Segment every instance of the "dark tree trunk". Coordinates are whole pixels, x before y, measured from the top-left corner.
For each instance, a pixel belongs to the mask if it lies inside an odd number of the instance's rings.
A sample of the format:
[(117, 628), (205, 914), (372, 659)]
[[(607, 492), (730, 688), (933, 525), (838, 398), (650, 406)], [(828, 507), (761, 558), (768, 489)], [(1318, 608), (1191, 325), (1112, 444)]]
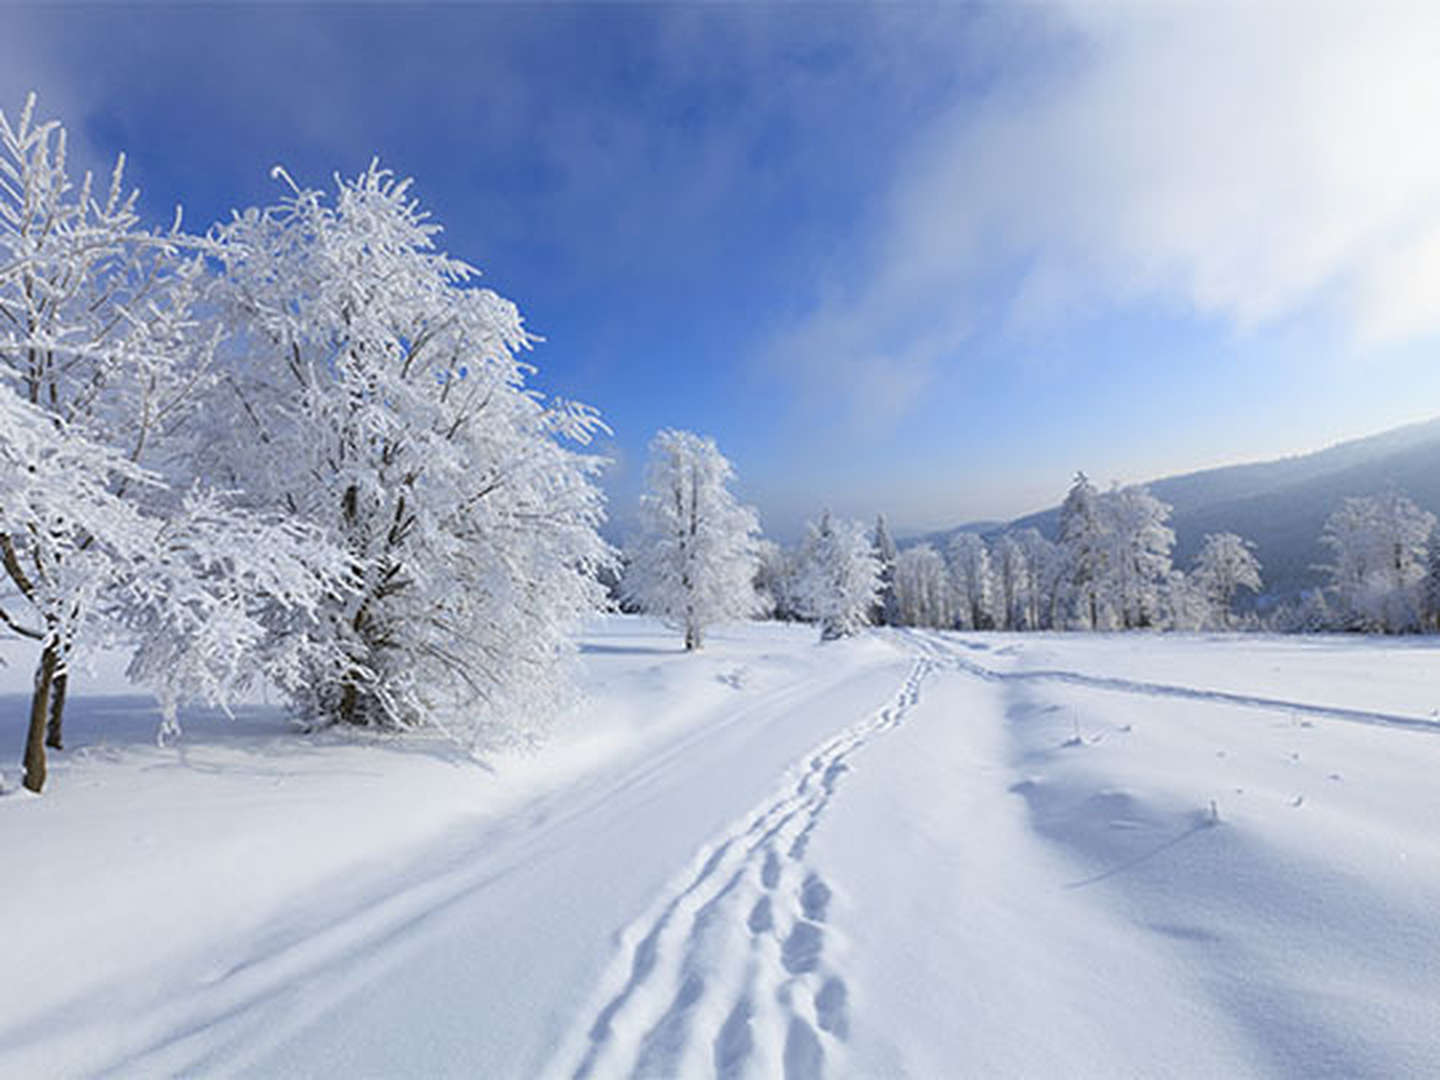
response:
[(24, 759), (24, 773), (23, 786), (36, 793), (42, 790), (46, 777), (45, 737), (54, 675), (58, 660), (58, 651), (53, 644), (48, 644), (43, 651), (36, 673)]
[(351, 679), (343, 684), (339, 706), (339, 718), (341, 722), (348, 724), (355, 724), (357, 706), (359, 701), (359, 689), (355, 682)]
[(62, 666), (54, 676), (52, 686), (46, 737), (46, 746), (55, 749), (63, 749), (63, 713), (66, 701), (68, 681), (68, 669)]

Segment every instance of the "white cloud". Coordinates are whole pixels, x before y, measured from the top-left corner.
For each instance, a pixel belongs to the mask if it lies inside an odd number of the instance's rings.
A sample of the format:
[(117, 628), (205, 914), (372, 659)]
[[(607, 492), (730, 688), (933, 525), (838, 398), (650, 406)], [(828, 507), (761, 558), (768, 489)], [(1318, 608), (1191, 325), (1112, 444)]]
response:
[(970, 323), (983, 320), (1021, 332), (1038, 324), (1053, 327), (1076, 313), (1147, 302), (1226, 321), (1240, 331), (1305, 313), (1332, 319), (1361, 347), (1440, 333), (1440, 5), (1079, 5), (1049, 11), (1041, 65), (1022, 60), (984, 96), (961, 99), (937, 124), (919, 134), (877, 225), (866, 274), (790, 328), (775, 348), (793, 358), (806, 378), (824, 386), (829, 369), (852, 376), (868, 398), (897, 358), (912, 399), (924, 390), (923, 374), (954, 358)]

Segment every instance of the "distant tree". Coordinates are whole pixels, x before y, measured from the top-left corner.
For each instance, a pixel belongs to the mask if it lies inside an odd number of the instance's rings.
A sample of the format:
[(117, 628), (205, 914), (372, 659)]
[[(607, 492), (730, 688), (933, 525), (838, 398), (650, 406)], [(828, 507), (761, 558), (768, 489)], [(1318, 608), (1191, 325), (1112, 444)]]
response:
[(897, 625), (899, 621), (899, 606), (896, 593), (895, 577), (898, 554), (896, 545), (889, 531), (884, 513), (877, 515), (873, 541), (876, 555), (881, 568), (881, 591), (873, 621), (878, 625)]
[(1196, 557), (1192, 575), (1192, 580), (1207, 609), (1209, 623), (1230, 629), (1233, 622), (1233, 600), (1242, 588), (1258, 593), (1262, 586), (1260, 565), (1254, 553), (1254, 545), (1233, 533), (1206, 534), (1200, 553)]
[(1159, 622), (1163, 603), (1163, 595), (1170, 577), (1174, 534), (1167, 524), (1171, 508), (1153, 496), (1142, 485), (1113, 489), (1100, 498), (1098, 505), (1104, 559), (1101, 573), (1102, 589), (1122, 628), (1149, 627)]
[(1427, 541), (1427, 555), (1426, 572), (1422, 587), (1422, 602), (1427, 630), (1440, 629), (1440, 530), (1432, 530)]
[(1026, 528), (1010, 534), (1024, 554), (1026, 574), (1022, 580), (1020, 604), (1022, 615), (1020, 626), (1025, 629), (1036, 630), (1056, 625), (1056, 607), (1064, 591), (1063, 579), (1065, 568), (1059, 547), (1044, 537), (1036, 528)]
[(1192, 576), (1188, 576), (1178, 569), (1172, 569), (1160, 592), (1163, 612), (1161, 621), (1157, 624), (1169, 629), (1187, 631), (1196, 631), (1213, 624), (1214, 618), (1210, 604)]
[(954, 594), (945, 561), (930, 544), (918, 544), (899, 553), (895, 566), (895, 588), (898, 611), (898, 624), (947, 629), (953, 627), (955, 618)]
[(651, 442), (646, 491), (641, 500), (641, 533), (630, 547), (630, 566), (625, 585), (625, 594), (645, 611), (660, 616), (683, 633), (686, 651), (702, 648), (704, 631), (715, 622), (754, 614), (761, 605), (753, 584), (759, 567), (758, 519), (754, 510), (738, 503), (728, 487), (735, 473), (731, 464), (719, 451), (713, 439), (685, 431), (661, 430)]
[(952, 585), (956, 598), (956, 625), (962, 629), (984, 630), (992, 627), (993, 583), (989, 553), (982, 538), (973, 533), (961, 532), (954, 536), (949, 546), (948, 556)]
[(1103, 595), (1108, 571), (1105, 529), (1099, 504), (1099, 493), (1083, 471), (1078, 473), (1060, 509), (1058, 541), (1063, 568), (1064, 599), (1089, 629), (1097, 629), (1101, 621)]
[(780, 621), (795, 621), (803, 617), (797, 596), (798, 556), (794, 550), (787, 549), (768, 539), (762, 539), (757, 544), (757, 567), (754, 581), (763, 614)]
[(868, 624), (880, 591), (880, 564), (866, 529), (860, 522), (834, 518), (827, 510), (818, 521), (809, 524), (802, 556), (801, 593), (803, 608), (808, 616), (820, 624), (822, 642), (855, 634)]
[(1022, 599), (1026, 591), (1029, 572), (1024, 550), (1015, 538), (1007, 533), (996, 539), (991, 547), (991, 561), (995, 586), (994, 610), (997, 629), (1008, 630), (1020, 628), (1023, 621)]
[(1435, 516), (1418, 508), (1411, 500), (1393, 491), (1384, 495), (1346, 498), (1327, 520), (1320, 540), (1332, 551), (1333, 561), (1322, 568), (1328, 572), (1342, 617), (1351, 628), (1400, 633), (1420, 625), (1421, 585), (1428, 567), (1426, 544), (1435, 526)]

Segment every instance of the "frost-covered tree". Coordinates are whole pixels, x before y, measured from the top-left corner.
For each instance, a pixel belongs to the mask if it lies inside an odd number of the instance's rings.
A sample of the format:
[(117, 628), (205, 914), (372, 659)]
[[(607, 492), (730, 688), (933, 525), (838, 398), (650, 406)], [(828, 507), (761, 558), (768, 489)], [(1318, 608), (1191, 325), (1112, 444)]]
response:
[(1346, 622), (1356, 629), (1399, 633), (1419, 627), (1421, 604), (1420, 588), (1427, 569), (1427, 541), (1435, 526), (1435, 516), (1417, 507), (1410, 499), (1393, 491), (1384, 495), (1346, 498), (1327, 520), (1320, 540), (1332, 551), (1333, 561), (1323, 568), (1329, 573), (1339, 609)]
[(1195, 631), (1214, 624), (1215, 615), (1210, 601), (1192, 576), (1188, 576), (1178, 569), (1172, 569), (1160, 593), (1164, 614), (1163, 626), (1168, 629), (1187, 631)]
[(1026, 528), (1011, 534), (1024, 554), (1027, 573), (1023, 581), (1023, 590), (1021, 596), (1022, 628), (1036, 630), (1056, 625), (1057, 605), (1062, 594), (1065, 565), (1058, 546), (1047, 539), (1035, 528)]
[(895, 580), (898, 550), (889, 530), (884, 513), (877, 515), (873, 541), (876, 555), (881, 567), (881, 591), (873, 621), (878, 625), (897, 625), (900, 619)]
[(1101, 538), (1104, 552), (1101, 590), (1123, 629), (1153, 626), (1160, 622), (1164, 593), (1171, 574), (1171, 552), (1175, 537), (1167, 522), (1171, 508), (1139, 485), (1114, 489), (1099, 499)]
[(880, 590), (880, 565), (864, 525), (860, 522), (834, 518), (827, 510), (818, 521), (809, 523), (802, 556), (801, 597), (806, 614), (820, 624), (822, 640), (833, 640), (856, 633), (868, 624)]
[(761, 604), (753, 586), (759, 564), (757, 515), (753, 509), (739, 504), (729, 488), (735, 474), (732, 465), (719, 451), (713, 439), (684, 431), (663, 430), (651, 441), (646, 491), (641, 500), (641, 533), (630, 546), (630, 567), (625, 582), (626, 594), (645, 611), (662, 617), (683, 634), (686, 651), (701, 648), (705, 629), (716, 622), (755, 614)]
[(952, 628), (956, 617), (954, 594), (945, 560), (930, 544), (918, 544), (899, 553), (896, 560), (894, 581), (898, 612), (897, 624), (945, 629)]
[(758, 565), (755, 577), (755, 587), (766, 613), (772, 618), (783, 621), (794, 621), (804, 618), (798, 593), (800, 569), (799, 553), (794, 549), (787, 549), (773, 541), (762, 539), (757, 544)]
[(1426, 629), (1440, 629), (1440, 530), (1432, 529), (1427, 541), (1427, 554), (1426, 571), (1421, 590)]
[(995, 587), (994, 607), (996, 627), (1003, 630), (1019, 629), (1023, 624), (1023, 597), (1027, 589), (1029, 572), (1024, 550), (1016, 539), (1008, 533), (997, 538), (992, 545), (991, 561)]
[(1233, 533), (1206, 534), (1201, 551), (1196, 558), (1191, 578), (1198, 593), (1204, 600), (1209, 624), (1229, 628), (1233, 621), (1233, 602), (1239, 591), (1245, 589), (1258, 593), (1262, 586), (1259, 562), (1254, 553), (1254, 545)]
[(467, 742), (502, 733), (564, 694), (561, 670), (576, 619), (605, 601), (596, 573), (613, 555), (596, 532), (604, 502), (594, 479), (601, 463), (582, 449), (601, 424), (593, 409), (560, 400), (545, 400), (526, 384), (534, 369), (520, 357), (532, 342), (513, 303), (476, 284), (477, 270), (437, 249), (439, 230), (411, 195), (411, 184), (374, 164), (354, 178), (336, 178), (333, 194), (297, 186), (278, 168), (286, 193), (272, 206), (244, 211), (213, 232), (211, 256), (221, 271), (210, 298), (229, 332), (223, 391), (210, 400), (207, 439), (197, 450), (214, 475), (244, 494), (247, 505), (307, 523), (345, 553), (348, 586), (328, 595), (319, 623), (298, 627), (282, 611), (271, 612), (269, 646), (294, 654), (279, 684), (302, 714), (317, 722), (396, 727), (435, 724)]
[(1097, 629), (1101, 621), (1103, 596), (1108, 568), (1106, 561), (1108, 550), (1098, 492), (1084, 472), (1079, 471), (1061, 507), (1059, 515), (1058, 542), (1063, 568), (1063, 603), (1069, 604), (1088, 629)]
[(954, 537), (948, 547), (948, 556), (952, 585), (955, 594), (956, 626), (961, 629), (983, 630), (992, 627), (993, 583), (989, 553), (982, 538), (973, 533), (961, 532)]
[(197, 397), (211, 382), (215, 335), (195, 314), (206, 274), (199, 243), (180, 231), (179, 213), (169, 230), (145, 230), (123, 184), (123, 157), (104, 191), (96, 191), (89, 173), (74, 187), (66, 171), (65, 134), (57, 123), (35, 123), (33, 94), (14, 125), (0, 112), (0, 558), (9, 589), (0, 598), (0, 624), (40, 648), (25, 753), (25, 785), (38, 792), (46, 779), (45, 747), (63, 743), (63, 713), (72, 663), (85, 645), (104, 642), (135, 648), (130, 673), (160, 694), (168, 723), (183, 700), (223, 701), (250, 673), (251, 646), (259, 631), (255, 609), (262, 599), (301, 619), (325, 586), (323, 548), (301, 525), (241, 511), (199, 486), (187, 447)]

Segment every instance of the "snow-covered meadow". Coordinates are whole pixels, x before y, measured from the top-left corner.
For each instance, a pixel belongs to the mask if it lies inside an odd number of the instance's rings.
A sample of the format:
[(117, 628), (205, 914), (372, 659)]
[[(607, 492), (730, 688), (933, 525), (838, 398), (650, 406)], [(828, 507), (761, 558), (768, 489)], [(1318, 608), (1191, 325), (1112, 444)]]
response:
[[(748, 622), (715, 628), (698, 654), (649, 619), (597, 618), (581, 636), (581, 698), (539, 747), (470, 760), (439, 738), (294, 733), (275, 706), (186, 715), (181, 739), (157, 746), (155, 711), (104, 669), (73, 685), (66, 749), (53, 755), (46, 795), (30, 796), (7, 767), (0, 813), (6, 976), (0, 983), (0, 1073), (7, 1075), (964, 1076), (1386, 1076), (1427, 1074), (1440, 1066), (1440, 922), (1439, 650), (1426, 638), (997, 634), (883, 630), (820, 645), (813, 627)], [(4, 668), (3, 716), (12, 747), (25, 713), (28, 663)]]

